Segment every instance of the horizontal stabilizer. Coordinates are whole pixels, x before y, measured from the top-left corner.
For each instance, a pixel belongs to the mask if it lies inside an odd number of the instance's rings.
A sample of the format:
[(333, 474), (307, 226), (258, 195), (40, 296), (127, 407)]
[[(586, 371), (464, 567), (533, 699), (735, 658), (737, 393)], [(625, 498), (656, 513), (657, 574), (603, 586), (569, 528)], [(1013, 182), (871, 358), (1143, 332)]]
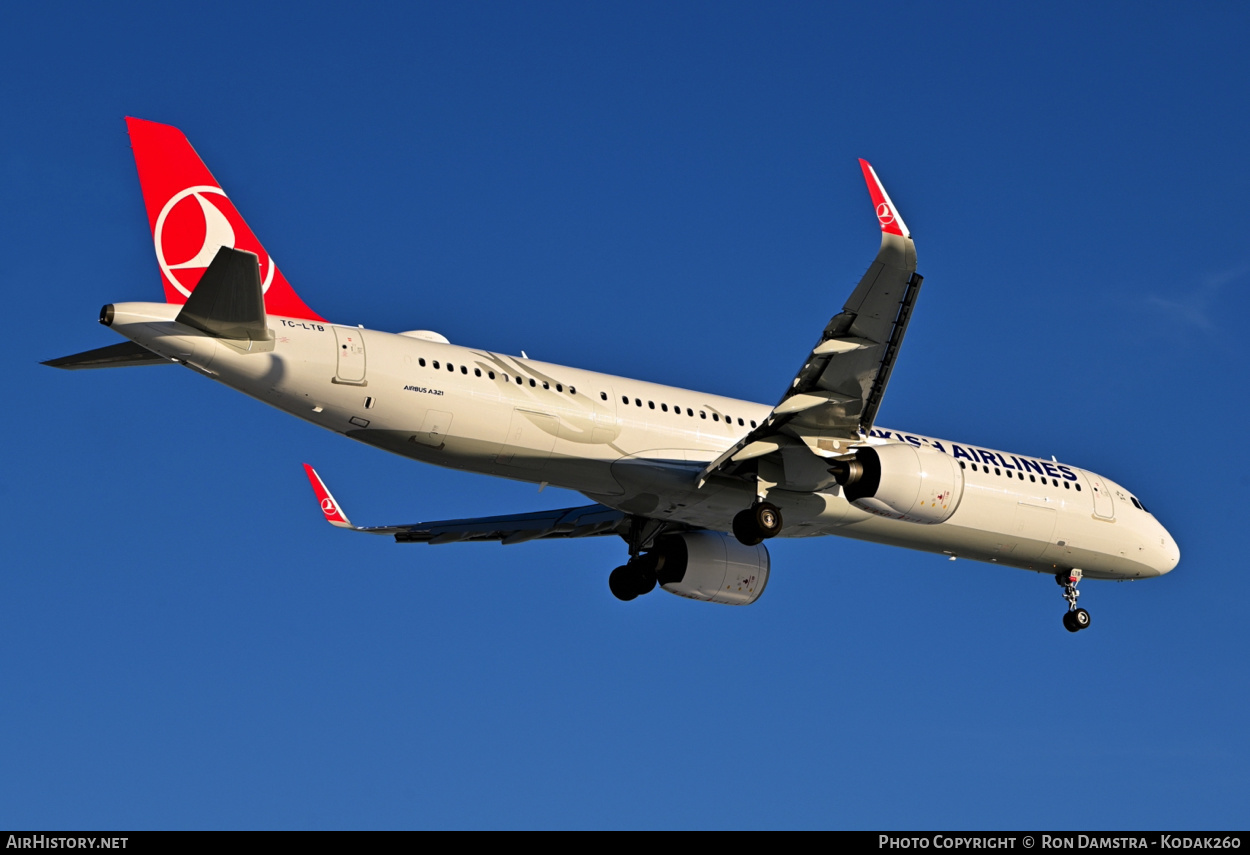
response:
[(150, 351), (136, 343), (128, 341), (118, 344), (112, 345), (46, 361), (41, 364), (68, 370), (76, 370), (162, 364), (177, 364), (172, 360)]
[(219, 249), (196, 287), (176, 318), (177, 322), (200, 330), (216, 338), (235, 340), (268, 341), (273, 337), (266, 326), (266, 315), (259, 271), (258, 255), (224, 246)]

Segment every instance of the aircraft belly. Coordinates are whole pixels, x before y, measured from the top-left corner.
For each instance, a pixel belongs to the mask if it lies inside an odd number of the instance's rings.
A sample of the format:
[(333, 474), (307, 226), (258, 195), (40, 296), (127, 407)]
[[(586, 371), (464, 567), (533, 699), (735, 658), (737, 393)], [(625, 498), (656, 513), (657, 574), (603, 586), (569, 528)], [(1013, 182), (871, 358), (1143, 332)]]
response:
[(825, 533), (1046, 573), (1079, 566), (1089, 578), (1120, 579), (1158, 575), (1148, 564), (1148, 554), (1132, 555), (1123, 537), (1099, 532), (1098, 527), (1109, 528), (1109, 523), (1093, 521), (1087, 510), (1075, 503), (1055, 503), (1054, 508), (1024, 508), (1016, 496), (997, 491), (972, 488), (968, 491), (955, 515), (949, 521), (935, 525), (922, 525), (878, 517), (851, 507), (842, 522), (826, 528)]

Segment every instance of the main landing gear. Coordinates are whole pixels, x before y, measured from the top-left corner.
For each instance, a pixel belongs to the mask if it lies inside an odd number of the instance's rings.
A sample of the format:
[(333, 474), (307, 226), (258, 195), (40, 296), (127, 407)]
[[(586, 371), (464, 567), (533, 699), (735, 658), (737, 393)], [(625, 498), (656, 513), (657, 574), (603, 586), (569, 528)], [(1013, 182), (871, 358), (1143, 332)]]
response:
[(1079, 568), (1071, 571), (1057, 574), (1055, 578), (1058, 585), (1064, 588), (1063, 597), (1068, 603), (1068, 610), (1063, 617), (1063, 625), (1069, 631), (1074, 633), (1087, 628), (1091, 621), (1089, 613), (1085, 609), (1076, 607), (1079, 596), (1077, 586), (1083, 574)]
[(609, 576), (609, 586), (614, 596), (623, 601), (629, 601), (651, 592), (661, 580), (659, 576), (666, 560), (663, 551), (653, 551), (643, 554), (642, 549), (654, 549), (657, 539), (666, 532), (666, 525), (663, 521), (632, 517), (626, 538), (630, 557), (627, 563), (614, 569)]
[(633, 557), (625, 564), (612, 571), (609, 577), (609, 586), (614, 596), (623, 601), (629, 601), (650, 592), (656, 587), (659, 559), (654, 553)]
[(741, 544), (748, 546), (756, 546), (766, 539), (770, 539), (780, 533), (783, 524), (780, 511), (776, 506), (768, 502), (758, 502), (752, 507), (739, 512), (733, 519), (732, 527), (734, 535)]

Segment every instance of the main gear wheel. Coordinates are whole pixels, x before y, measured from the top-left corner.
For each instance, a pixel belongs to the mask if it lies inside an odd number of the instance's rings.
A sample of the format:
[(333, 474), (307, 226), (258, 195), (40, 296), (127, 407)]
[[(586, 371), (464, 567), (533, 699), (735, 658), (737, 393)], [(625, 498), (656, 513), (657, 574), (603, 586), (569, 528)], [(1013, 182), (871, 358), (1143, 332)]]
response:
[(770, 502), (759, 502), (752, 507), (739, 512), (733, 520), (733, 535), (745, 546), (754, 546), (779, 534), (783, 526), (781, 511)]

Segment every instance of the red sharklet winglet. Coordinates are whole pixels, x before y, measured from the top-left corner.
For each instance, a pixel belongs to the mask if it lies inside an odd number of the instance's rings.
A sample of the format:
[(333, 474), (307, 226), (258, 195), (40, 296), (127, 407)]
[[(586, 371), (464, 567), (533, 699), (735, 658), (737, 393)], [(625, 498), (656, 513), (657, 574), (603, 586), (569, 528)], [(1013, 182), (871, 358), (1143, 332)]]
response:
[(179, 128), (129, 117), (126, 119), (167, 302), (184, 304), (221, 245), (255, 253), (259, 258), (266, 313), (309, 320), (323, 320), (300, 299)]
[(911, 237), (910, 233), (897, 209), (884, 188), (874, 169), (866, 160), (860, 159), (859, 162), (883, 233), (898, 235), (907, 238)]
[(354, 528), (341, 509), (318, 474), (312, 466), (306, 463), (303, 465), (326, 520), (332, 525), (342, 528)]

